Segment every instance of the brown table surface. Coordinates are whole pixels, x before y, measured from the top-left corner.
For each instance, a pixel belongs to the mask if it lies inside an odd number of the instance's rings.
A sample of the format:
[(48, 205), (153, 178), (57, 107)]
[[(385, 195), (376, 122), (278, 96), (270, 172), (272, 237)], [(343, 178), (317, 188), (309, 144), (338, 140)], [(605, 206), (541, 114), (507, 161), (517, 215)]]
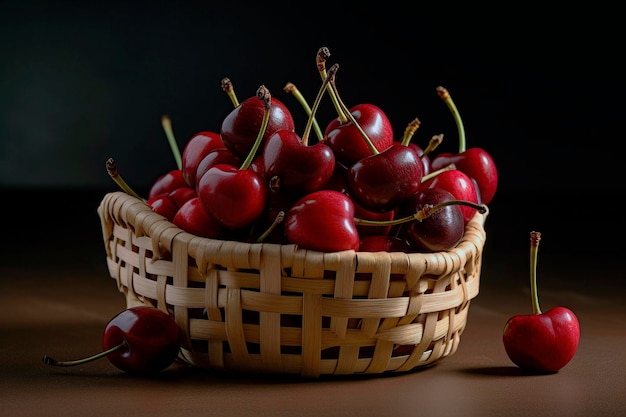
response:
[(41, 227), (34, 225), (21, 234), (5, 233), (0, 268), (0, 414), (4, 416), (203, 416), (406, 416), (582, 416), (626, 416), (626, 315), (624, 308), (623, 268), (615, 261), (613, 265), (602, 262), (601, 255), (558, 255), (547, 250), (539, 255), (540, 302), (544, 311), (555, 305), (566, 305), (577, 314), (581, 327), (581, 341), (574, 359), (555, 375), (532, 375), (521, 371), (508, 359), (502, 343), (502, 329), (509, 316), (530, 313), (527, 241), (522, 237), (521, 249), (502, 245), (503, 230), (496, 217), (487, 229), (489, 239), (485, 248), (480, 293), (471, 303), (467, 325), (456, 353), (429, 367), (408, 373), (370, 377), (324, 377), (313, 380), (294, 376), (228, 375), (193, 369), (177, 362), (155, 378), (136, 378), (119, 371), (105, 359), (70, 368), (49, 367), (40, 360), (45, 353), (60, 359), (75, 359), (99, 352), (102, 330), (110, 318), (126, 306), (107, 270), (98, 221), (93, 211), (98, 202), (87, 196), (84, 201), (91, 211), (83, 220), (74, 222), (51, 216), (49, 233), (37, 233)]

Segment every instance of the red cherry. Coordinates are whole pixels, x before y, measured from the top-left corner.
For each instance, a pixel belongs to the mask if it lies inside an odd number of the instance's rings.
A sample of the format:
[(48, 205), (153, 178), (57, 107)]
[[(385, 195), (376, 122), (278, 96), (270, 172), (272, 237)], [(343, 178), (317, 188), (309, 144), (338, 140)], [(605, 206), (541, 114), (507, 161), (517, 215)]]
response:
[(146, 201), (146, 204), (151, 207), (152, 210), (168, 219), (170, 221), (172, 221), (177, 212), (179, 207), (174, 200), (170, 198), (169, 194), (163, 194), (151, 198)]
[(265, 145), (263, 156), (263, 169), (265, 178), (279, 177), (280, 181), (280, 189), (284, 192), (297, 196), (301, 196), (320, 189), (330, 179), (333, 174), (335, 163), (335, 157), (332, 149), (323, 142), (318, 142), (312, 145), (308, 145), (294, 132), (283, 130), (279, 130), (269, 137)]
[[(262, 124), (264, 109), (264, 104), (255, 96), (247, 99), (232, 110), (222, 121), (220, 133), (225, 146), (227, 148), (237, 156), (244, 158), (248, 155), (255, 141), (257, 135)], [(262, 147), (269, 136), (278, 130), (295, 130), (295, 123), (291, 114), (286, 106), (278, 100), (273, 97), (271, 105), (270, 114), (266, 129), (260, 145)]]
[[(421, 188), (441, 188), (450, 192), (456, 200), (463, 200), (478, 204), (479, 202), (478, 195), (474, 183), (466, 174), (459, 170), (455, 169), (451, 169), (442, 172), (423, 182)], [(462, 206), (461, 210), (463, 214), (465, 226), (472, 218), (476, 212), (475, 208), (467, 206)]]
[(219, 238), (222, 234), (222, 226), (206, 209), (198, 197), (194, 197), (183, 204), (178, 210), (171, 222), (181, 229), (196, 236), (210, 238)]
[(347, 182), (350, 194), (358, 204), (369, 210), (381, 212), (393, 210), (401, 203), (416, 192), (420, 187), (423, 174), (423, 166), (419, 156), (413, 148), (396, 142), (382, 152), (363, 158), (348, 169)]
[(342, 193), (332, 190), (318, 190), (300, 198), (290, 209), (286, 214), (284, 225), (286, 235), (289, 242), (303, 249), (325, 252), (330, 252), (348, 250), (358, 250), (359, 244), (359, 238), (354, 221), (354, 205), (349, 197)]
[[(413, 249), (422, 252), (435, 252), (446, 251), (456, 247), (464, 236), (465, 224), (462, 211), (460, 205), (449, 205), (438, 210), (420, 221), (415, 221), (405, 224), (402, 232)], [(443, 202), (456, 200), (449, 191), (439, 188), (427, 188), (419, 191), (403, 203), (399, 211), (401, 216), (407, 216), (419, 211), (428, 205), (435, 206)]]
[[(364, 140), (360, 131), (351, 121), (342, 121), (338, 116), (328, 124), (325, 130), (324, 137), (324, 141), (334, 152), (337, 160), (346, 166), (350, 166), (361, 159), (371, 155), (372, 151)], [(394, 136), (392, 126), (386, 114), (378, 107), (372, 104), (362, 103), (351, 108), (350, 112), (359, 125), (367, 135), (376, 149), (380, 152), (384, 151), (392, 145)]]
[(494, 162), (490, 154), (482, 148), (470, 148), (458, 154), (445, 153), (437, 155), (431, 162), (432, 170), (438, 170), (453, 163), (457, 169), (462, 171), (475, 181), (483, 204), (489, 204), (495, 195), (498, 183), (498, 173)]
[(221, 136), (217, 133), (209, 131), (203, 131), (194, 135), (187, 143), (182, 154), (182, 166), (181, 168), (183, 177), (188, 185), (189, 186), (195, 188), (196, 184), (196, 173), (201, 160), (211, 151), (219, 148), (223, 148), (224, 146)]
[(188, 187), (180, 187), (169, 193), (169, 197), (174, 201), (177, 207), (181, 207), (185, 202), (196, 196), (194, 188)]
[(156, 212), (162, 215), (171, 221), (172, 221), (180, 207), (188, 200), (196, 196), (194, 189), (184, 186), (176, 189), (167, 194), (158, 195), (151, 198), (146, 201), (146, 204), (152, 208)]
[(209, 213), (220, 223), (230, 229), (239, 229), (252, 225), (264, 212), (269, 194), (269, 189), (263, 178), (250, 169), (245, 169), (225, 164), (217, 164), (208, 170), (200, 179), (198, 186), (198, 195)]
[(197, 190), (199, 180), (209, 168), (218, 164), (227, 164), (236, 166), (240, 166), (243, 162), (241, 158), (233, 153), (225, 147), (222, 148), (214, 149), (205, 156), (198, 164), (196, 174), (196, 182), (194, 186)]
[(186, 182), (183, 177), (181, 169), (174, 169), (161, 176), (157, 178), (151, 187), (148, 195), (148, 199), (163, 194), (167, 194), (176, 189), (182, 187), (186, 187), (188, 186)]
[(503, 343), (507, 354), (513, 363), (524, 370), (536, 373), (553, 373), (557, 372), (572, 360), (577, 350), (580, 337), (580, 329), (579, 322), (575, 314), (568, 308), (561, 306), (554, 307), (544, 313), (540, 308), (538, 298), (536, 273), (538, 245), (541, 238), (541, 233), (532, 231), (531, 236), (531, 296), (533, 307), (533, 313), (512, 316), (506, 323), (503, 332)]
[(60, 362), (48, 356), (43, 357), (44, 363), (56, 366), (72, 366), (86, 363), (105, 356), (117, 368), (130, 374), (141, 375), (155, 374), (170, 366), (176, 359), (179, 353), (182, 333), (176, 321), (164, 311), (153, 307), (143, 306), (135, 306), (122, 311), (110, 320), (104, 330), (102, 340), (103, 351), (99, 354), (79, 360)]

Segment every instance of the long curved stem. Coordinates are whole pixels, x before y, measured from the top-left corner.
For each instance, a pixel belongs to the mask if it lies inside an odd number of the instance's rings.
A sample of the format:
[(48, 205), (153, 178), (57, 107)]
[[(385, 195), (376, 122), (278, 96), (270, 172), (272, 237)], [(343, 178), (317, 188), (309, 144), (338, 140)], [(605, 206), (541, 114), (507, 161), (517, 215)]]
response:
[(303, 145), (307, 145), (310, 134), (311, 129), (313, 125), (314, 120), (314, 116), (318, 108), (322, 98), (329, 84), (334, 81), (335, 75), (338, 69), (338, 65), (334, 64), (328, 71), (328, 76), (324, 80), (315, 99), (313, 106), (305, 127), (305, 130), (302, 136), (301, 141)]
[(125, 181), (119, 173), (116, 162), (113, 158), (109, 158), (106, 162), (106, 168), (109, 175), (114, 181), (122, 190), (128, 194), (133, 196), (141, 200), (143, 200)]
[(106, 356), (114, 352), (129, 347), (125, 339), (121, 343), (107, 350), (101, 352), (95, 355), (80, 359), (76, 360), (64, 361), (58, 361), (46, 355), (44, 355), (42, 359), (45, 364), (56, 366), (73, 366), (82, 364), (96, 360)]
[[(367, 134), (360, 125), (354, 116), (345, 104), (341, 99), (339, 95), (338, 90), (335, 83), (334, 76), (330, 83), (337, 99), (338, 104), (340, 105), (348, 119), (357, 129), (365, 141), (372, 154), (376, 155), (380, 153)], [(336, 66), (337, 64), (333, 65)]]
[(459, 153), (465, 152), (466, 148), (466, 144), (465, 131), (462, 119), (454, 102), (451, 96), (446, 88), (440, 86), (436, 89), (438, 94), (448, 107), (452, 114), (456, 123), (459, 137)]
[[(323, 81), (327, 78), (326, 65), (326, 61), (330, 54), (330, 50), (326, 47), (321, 47), (318, 51), (316, 58), (316, 63), (318, 71)], [(337, 115), (338, 113), (338, 118), (341, 124), (346, 123), (348, 120), (336, 96), (336, 92), (332, 89), (331, 85), (327, 85), (331, 99), (336, 109)]]
[(421, 221), (429, 217), (445, 207), (453, 205), (461, 205), (470, 207), (475, 209), (481, 213), (485, 213), (487, 210), (486, 206), (463, 200), (450, 200), (441, 202), (435, 205), (426, 205), (421, 209), (412, 215), (392, 220), (370, 220), (357, 218), (353, 218), (356, 225), (371, 226), (380, 226), (397, 225), (416, 220)]
[[(316, 119), (312, 116), (313, 112), (302, 94), (296, 86), (292, 83), (288, 82), (283, 89), (286, 92), (293, 95), (301, 105), (309, 118), (313, 117), (312, 121), (314, 130), (319, 141), (323, 141), (323, 134)], [(328, 86), (324, 83), (325, 87)]]

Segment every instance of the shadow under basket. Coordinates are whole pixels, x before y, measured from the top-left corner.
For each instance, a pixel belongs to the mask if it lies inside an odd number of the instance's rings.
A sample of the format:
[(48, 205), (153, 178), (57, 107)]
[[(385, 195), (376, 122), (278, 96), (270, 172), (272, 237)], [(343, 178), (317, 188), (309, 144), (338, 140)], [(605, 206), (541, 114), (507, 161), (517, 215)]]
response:
[(429, 365), (456, 352), (467, 320), (470, 302), (479, 292), (482, 252), (486, 238), (484, 224), (487, 214), (477, 213), (467, 225), (463, 239), (452, 251), (434, 253), (364, 252), (347, 251), (324, 253), (271, 243), (249, 243), (203, 238), (185, 232), (149, 208), (143, 201), (122, 192), (113, 192), (105, 195), (98, 208), (110, 275), (126, 298), (127, 306), (148, 305), (167, 311), (180, 326), (183, 336), (179, 358), (200, 369), (253, 373), (290, 374), (304, 376), (374, 374), (406, 372)]

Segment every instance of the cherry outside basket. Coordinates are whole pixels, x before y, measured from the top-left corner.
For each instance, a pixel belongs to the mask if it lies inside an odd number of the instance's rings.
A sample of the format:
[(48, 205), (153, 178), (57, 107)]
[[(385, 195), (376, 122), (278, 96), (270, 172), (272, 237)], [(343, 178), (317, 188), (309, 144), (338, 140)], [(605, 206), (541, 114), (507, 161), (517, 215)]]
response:
[(348, 251), (324, 253), (271, 243), (246, 243), (197, 237), (182, 230), (152, 210), (141, 200), (122, 192), (113, 192), (105, 195), (98, 208), (110, 275), (126, 298), (127, 306), (150, 305), (168, 312), (178, 323), (184, 334), (179, 357), (192, 366), (208, 370), (299, 375), (304, 376), (396, 373), (409, 371), (431, 364), (456, 352), (467, 321), (470, 302), (479, 292), (482, 252), (486, 238), (484, 224), (487, 214), (477, 213), (467, 226), (463, 240), (451, 251), (435, 253), (377, 253)]

